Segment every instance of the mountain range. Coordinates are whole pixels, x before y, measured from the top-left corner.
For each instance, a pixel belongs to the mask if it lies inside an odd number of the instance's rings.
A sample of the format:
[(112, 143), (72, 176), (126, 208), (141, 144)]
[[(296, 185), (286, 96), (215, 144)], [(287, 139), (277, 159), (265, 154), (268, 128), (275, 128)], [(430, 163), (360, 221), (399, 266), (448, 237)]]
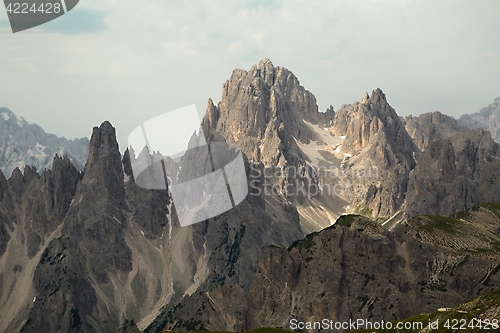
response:
[[(12, 137), (6, 146), (4, 173), (0, 172), (0, 332), (118, 332), (209, 329), (241, 332), (260, 327), (288, 327), (291, 318), (309, 322), (321, 318), (344, 320), (363, 318), (399, 320), (443, 307), (452, 308), (474, 297), (500, 288), (500, 278), (497, 274), (500, 263), (500, 147), (487, 129), (466, 127), (463, 122), (437, 112), (402, 119), (390, 105), (382, 89), (363, 94), (359, 102), (320, 112), (313, 94), (305, 89), (291, 71), (264, 59), (247, 71), (237, 68), (223, 85), (220, 103), (209, 100), (202, 126), (208, 142), (222, 141), (244, 153), (250, 193), (236, 208), (197, 224), (180, 228), (172, 198), (168, 190), (149, 190), (138, 187), (132, 171), (130, 150), (120, 154), (114, 127), (107, 121), (93, 129), (85, 164), (74, 160), (87, 155), (80, 145), (85, 141), (60, 141), (1, 108), (5, 127)], [(44, 146), (44, 156), (34, 168), (28, 164), (30, 147)], [(187, 153), (174, 166), (178, 173), (198, 167)], [(24, 169), (15, 164), (15, 144), (19, 145)], [(49, 155), (52, 167), (47, 167)]]
[(78, 170), (82, 171), (87, 160), (89, 143), (88, 138), (83, 138), (71, 140), (58, 137), (53, 134), (48, 134), (39, 126), (35, 124), (29, 124), (21, 116), (16, 116), (13, 112), (6, 108), (0, 108), (0, 170), (9, 177), (16, 168), (23, 170), (25, 166), (36, 167), (39, 173), (46, 169), (51, 169), (53, 158), (55, 154), (62, 156), (66, 155)]
[(500, 142), (500, 97), (497, 97), (492, 104), (489, 105), (480, 110), (478, 113), (462, 115), (458, 121), (463, 124), (472, 129), (477, 128), (481, 128), (489, 131), (492, 135), (496, 142)]

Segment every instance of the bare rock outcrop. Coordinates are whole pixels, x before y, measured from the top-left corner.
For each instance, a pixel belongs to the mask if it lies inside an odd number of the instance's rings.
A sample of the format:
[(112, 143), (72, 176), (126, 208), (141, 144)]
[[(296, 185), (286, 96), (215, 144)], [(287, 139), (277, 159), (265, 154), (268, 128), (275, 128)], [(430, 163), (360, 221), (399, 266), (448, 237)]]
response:
[(6, 108), (0, 107), (0, 168), (8, 178), (15, 169), (24, 170), (25, 166), (35, 167), (40, 174), (45, 169), (51, 169), (53, 158), (56, 154), (60, 156), (67, 156), (79, 171), (83, 170), (88, 153), (89, 142), (88, 138), (83, 138), (71, 140), (51, 134), (45, 132), (41, 127), (36, 124), (30, 124), (21, 117), (16, 115), (10, 110)]
[(451, 117), (444, 115), (439, 112), (433, 112), (414, 117), (406, 117), (406, 128), (411, 135), (416, 145), (423, 150), (423, 154), (418, 158), (417, 166), (410, 176), (407, 198), (408, 197), (407, 213), (411, 216), (422, 214), (429, 214), (449, 216), (459, 211), (468, 209), (474, 205), (487, 201), (499, 201), (500, 197), (495, 189), (500, 185), (500, 147), (491, 137), (490, 133), (482, 129), (469, 129)]
[(434, 216), (421, 216), (399, 225), (391, 232), (372, 221), (360, 216), (348, 215), (339, 219), (336, 225), (310, 235), (287, 248), (271, 247), (266, 250), (261, 258), (258, 271), (247, 291), (232, 285), (225, 285), (210, 291), (197, 293), (185, 298), (171, 313), (167, 328), (178, 330), (187, 329), (231, 330), (240, 332), (259, 327), (279, 327), (290, 329), (290, 319), (314, 322), (326, 318), (336, 321), (367, 319), (390, 321), (406, 318), (442, 307), (453, 307), (479, 294), (500, 288), (500, 278), (497, 267), (500, 256), (496, 248), (500, 236), (495, 231), (500, 222), (500, 205), (481, 205), (454, 218)]
[(230, 79), (223, 84), (221, 101), (216, 107), (210, 100), (207, 109), (208, 122), (230, 143), (237, 143), (239, 148), (246, 154), (251, 162), (259, 161), (267, 165), (282, 166), (299, 158), (304, 158), (297, 146), (295, 140), (305, 143), (318, 139), (303, 121), (318, 125), (327, 126), (331, 123), (334, 113), (333, 108), (329, 108), (325, 113), (319, 112), (315, 96), (301, 86), (299, 81), (293, 73), (284, 67), (274, 66), (269, 59), (262, 59), (259, 64), (255, 65), (248, 71), (238, 69), (234, 70)]
[(498, 143), (500, 143), (500, 97), (497, 97), (493, 103), (481, 109), (478, 113), (462, 115), (459, 120), (459, 122), (472, 129), (481, 128), (490, 132), (494, 140)]
[[(346, 137), (340, 149), (345, 155), (343, 166), (347, 175), (360, 175), (356, 177), (352, 177), (352, 181), (360, 184), (365, 190), (351, 196), (349, 200), (352, 206), (368, 207), (373, 217), (389, 218), (401, 210), (405, 201), (409, 174), (416, 164), (415, 156), (419, 156), (420, 152), (406, 131), (404, 125), (394, 109), (388, 104), (385, 94), (378, 88), (370, 96), (365, 92), (360, 102), (348, 105), (343, 105), (336, 113), (333, 125), (330, 131), (336, 135)], [(373, 170), (378, 176), (374, 179), (370, 179), (358, 170)]]

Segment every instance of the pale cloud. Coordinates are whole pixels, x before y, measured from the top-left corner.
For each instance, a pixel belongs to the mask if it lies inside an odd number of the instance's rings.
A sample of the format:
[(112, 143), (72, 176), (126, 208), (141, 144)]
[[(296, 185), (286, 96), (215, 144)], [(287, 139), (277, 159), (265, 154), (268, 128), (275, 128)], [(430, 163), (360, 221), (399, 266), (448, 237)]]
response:
[(175, 59), (184, 58), (188, 57), (192, 58), (197, 56), (197, 49), (195, 43), (188, 40), (182, 40), (178, 41), (169, 42), (165, 43), (163, 47), (167, 60), (168, 58)]
[(5, 64), (10, 67), (14, 69), (33, 74), (37, 71), (37, 70), (36, 66), (35, 66), (32, 58), (27, 56), (21, 57), (11, 57), (7, 56), (3, 58)]
[(106, 17), (109, 13), (104, 11), (87, 8), (81, 8), (78, 5), (77, 10), (72, 10), (61, 17), (57, 19), (40, 26), (40, 29), (46, 31), (72, 35), (79, 34), (97, 34), (106, 30), (107, 26), (105, 22)]
[(148, 69), (143, 57), (138, 54), (131, 44), (121, 41), (113, 41), (102, 39), (87, 38), (83, 41), (70, 39), (64, 43), (65, 47), (60, 49), (60, 53), (65, 55), (66, 60), (62, 62), (58, 73), (62, 76), (83, 75), (89, 78), (114, 77), (118, 79), (128, 77), (126, 78), (142, 77), (148, 75)]

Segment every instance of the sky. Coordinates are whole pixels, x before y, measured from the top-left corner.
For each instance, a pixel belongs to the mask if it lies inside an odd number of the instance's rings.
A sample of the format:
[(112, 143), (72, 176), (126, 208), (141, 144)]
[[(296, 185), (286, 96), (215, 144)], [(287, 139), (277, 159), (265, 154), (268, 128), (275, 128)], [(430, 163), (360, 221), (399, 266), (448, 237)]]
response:
[(400, 115), (416, 115), (437, 110), (455, 117), (465, 113), (476, 113), (500, 95), (500, 0), (442, 0), (438, 1), (416, 0), (307, 0), (232, 0), (145, 0), (141, 1), (107, 0), (82, 0), (74, 9), (58, 19), (29, 30), (12, 34), (4, 8), (0, 9), (0, 106), (7, 107), (30, 123), (37, 123), (48, 132), (71, 139), (90, 135), (93, 127), (108, 119), (116, 128), (121, 150), (125, 150), (128, 135), (139, 125), (163, 113), (192, 104), (203, 114), (209, 97), (217, 103), (220, 99), (222, 85), (236, 68), (248, 69), (263, 58), (270, 58), (275, 65), (287, 67), (297, 76), (302, 85), (316, 96), (320, 111), (332, 105), (338, 110), (342, 104), (358, 102), (365, 91), (370, 92), (378, 87), (386, 93), (388, 101)]

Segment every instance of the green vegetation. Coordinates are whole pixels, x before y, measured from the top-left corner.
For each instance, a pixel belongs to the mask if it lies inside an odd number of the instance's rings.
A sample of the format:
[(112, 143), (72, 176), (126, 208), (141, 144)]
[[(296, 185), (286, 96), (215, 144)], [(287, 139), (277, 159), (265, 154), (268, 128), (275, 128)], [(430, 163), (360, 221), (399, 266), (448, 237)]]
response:
[(427, 215), (422, 215), (421, 218), (427, 223), (419, 227), (419, 230), (425, 230), (431, 232), (436, 230), (440, 230), (452, 234), (457, 234), (457, 226), (464, 223), (456, 219), (441, 216)]
[(479, 205), (472, 208), (472, 210), (477, 211), (481, 208), (484, 208), (493, 212), (497, 214), (497, 215), (500, 214), (500, 203), (495, 203), (492, 202), (488, 203), (484, 203)]
[(483, 203), (475, 206), (468, 210), (456, 213), (453, 217), (457, 219), (468, 220), (473, 216), (472, 212), (478, 212), (484, 209), (492, 212), (496, 215), (500, 217), (500, 203), (488, 202), (487, 203)]
[[(294, 332), (292, 331), (291, 331), (279, 328), (259, 328), (246, 332), (249, 333), (285, 333)], [(217, 331), (201, 331), (199, 332), (212, 333), (233, 333), (235, 332)], [(174, 331), (170, 331), (166, 330), (161, 333), (186, 333), (188, 332)]]
[(70, 311), (71, 317), (71, 328), (75, 328), (79, 329), (80, 328), (82, 323), (81, 320), (79, 313), (79, 309), (78, 308), (74, 308)]
[[(201, 330), (197, 332), (214, 333), (234, 333), (236, 332), (222, 331), (213, 331)], [(184, 331), (179, 331), (165, 330), (160, 333), (189, 333)]]
[(456, 219), (464, 220), (468, 220), (472, 216), (470, 212), (471, 211), (464, 211), (456, 213), (453, 217)]
[[(447, 311), (437, 311), (427, 314), (422, 314), (400, 321), (392, 321), (394, 328), (398, 322), (409, 323), (422, 322), (425, 330), (429, 322), (435, 323), (438, 320), (438, 328), (432, 329), (431, 332), (434, 333), (460, 332), (469, 333), (482, 331), (489, 332), (497, 332), (499, 331), (490, 326), (489, 330), (478, 326), (483, 325), (486, 321), (499, 318), (490, 318), (483, 316), (487, 311), (491, 309), (500, 307), (500, 290), (496, 290), (478, 297), (472, 300), (462, 304), (457, 307)], [(378, 330), (371, 329), (367, 330), (358, 330), (352, 332), (363, 333), (373, 332), (382, 333), (394, 333), (398, 332), (417, 333), (424, 332), (423, 330), (415, 329), (390, 329)], [(459, 330), (449, 327), (445, 327), (447, 322), (449, 326), (458, 322), (459, 327), (462, 323), (466, 323), (463, 328)], [(482, 324), (474, 319), (479, 318), (484, 322)]]
[(314, 232), (312, 233), (307, 235), (304, 239), (293, 242), (291, 246), (288, 249), (288, 251), (290, 251), (294, 248), (297, 248), (300, 252), (303, 248), (307, 249), (311, 248), (314, 244), (313, 238), (314, 238), (317, 233), (318, 232)]
[[(418, 227), (418, 231), (434, 232), (439, 231), (444, 232), (454, 237), (459, 237), (465, 240), (469, 240), (469, 244), (475, 244), (464, 250), (472, 254), (494, 252), (500, 252), (500, 237), (496, 234), (484, 228), (479, 220), (482, 216), (475, 216), (474, 210), (480, 210), (482, 205), (475, 207), (468, 211), (461, 212), (454, 215), (454, 218), (444, 217), (440, 216), (424, 215), (418, 217), (423, 224)], [(416, 232), (416, 238), (422, 240), (423, 233)], [(497, 204), (492, 205), (488, 204), (487, 208), (481, 208), (489, 211)]]
[(368, 217), (372, 217), (373, 213), (373, 210), (371, 208), (367, 207), (362, 207), (364, 208), (358, 207), (356, 210), (356, 212), (360, 215)]
[(283, 333), (294, 332), (292, 331), (291, 331), (279, 328), (258, 328), (260, 329), (256, 329), (246, 332), (249, 333)]
[(246, 230), (246, 228), (244, 224), (242, 224), (239, 231), (235, 233), (234, 241), (232, 245), (230, 246), (228, 256), (227, 264), (226, 264), (228, 268), (228, 276), (230, 277), (234, 275), (235, 273), (235, 266), (240, 256), (241, 249), (240, 248), (241, 242), (245, 234)]
[(352, 222), (356, 220), (356, 218), (361, 217), (361, 215), (349, 214), (347, 215), (343, 215), (339, 217), (335, 224), (336, 225), (337, 225), (345, 227), (351, 227)]
[[(295, 241), (288, 249), (290, 252), (293, 248), (297, 248), (300, 252), (303, 249), (308, 249), (312, 247), (315, 243), (314, 238), (319, 232), (314, 232), (307, 235), (304, 239)], [(335, 223), (331, 226), (322, 230), (321, 232), (338, 226), (350, 228), (353, 221), (360, 217), (365, 218), (360, 215), (350, 214), (347, 215), (343, 215), (339, 217)]]

